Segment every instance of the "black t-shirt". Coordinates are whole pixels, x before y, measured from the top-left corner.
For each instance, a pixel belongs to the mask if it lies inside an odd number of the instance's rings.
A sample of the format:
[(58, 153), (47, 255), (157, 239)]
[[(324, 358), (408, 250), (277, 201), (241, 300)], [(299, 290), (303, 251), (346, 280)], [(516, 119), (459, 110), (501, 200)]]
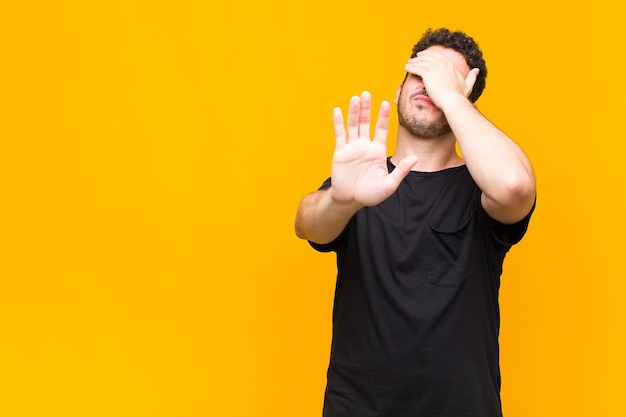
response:
[[(359, 210), (336, 240), (328, 244), (310, 243), (317, 251), (336, 251), (338, 271), (333, 312), (333, 337), (324, 406), (324, 417), (501, 417), (498, 333), (499, 321), (498, 293), (505, 254), (525, 234), (531, 214), (515, 225), (504, 225), (489, 217), (480, 203), (481, 193), (465, 166), (435, 172), (410, 172), (395, 193), (379, 205)], [(321, 188), (331, 187), (328, 179)]]

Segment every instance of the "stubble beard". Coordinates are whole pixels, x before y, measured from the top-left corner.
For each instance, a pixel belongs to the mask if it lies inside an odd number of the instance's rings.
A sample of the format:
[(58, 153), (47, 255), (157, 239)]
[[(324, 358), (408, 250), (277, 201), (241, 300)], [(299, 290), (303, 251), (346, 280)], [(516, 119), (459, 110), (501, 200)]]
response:
[[(429, 119), (422, 115), (409, 112), (406, 100), (399, 100), (398, 111), (398, 117), (399, 125), (405, 128), (411, 134), (419, 138), (430, 139), (439, 137), (451, 132), (451, 129), (442, 112), (436, 119)], [(418, 111), (424, 109), (425, 105), (418, 105), (415, 107)], [(412, 97), (409, 102), (413, 102)]]

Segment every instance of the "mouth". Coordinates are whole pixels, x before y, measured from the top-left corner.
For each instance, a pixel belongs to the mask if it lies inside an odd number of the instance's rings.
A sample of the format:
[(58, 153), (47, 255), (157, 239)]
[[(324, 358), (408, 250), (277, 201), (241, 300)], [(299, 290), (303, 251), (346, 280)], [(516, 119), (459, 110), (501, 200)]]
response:
[(428, 97), (428, 95), (425, 91), (423, 92), (417, 93), (412, 96), (411, 99), (416, 102), (423, 104), (427, 104), (432, 105), (434, 104), (432, 100)]

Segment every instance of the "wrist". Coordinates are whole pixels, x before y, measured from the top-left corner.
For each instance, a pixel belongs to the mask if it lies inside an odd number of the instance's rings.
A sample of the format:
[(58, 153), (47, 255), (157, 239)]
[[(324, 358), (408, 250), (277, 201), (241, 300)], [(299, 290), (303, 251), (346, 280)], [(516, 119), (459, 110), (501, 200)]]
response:
[(332, 186), (331, 186), (327, 195), (328, 196), (327, 203), (332, 209), (335, 212), (340, 215), (346, 215), (351, 216), (359, 210), (364, 207), (364, 206), (353, 199), (348, 199), (340, 198), (334, 191)]
[(468, 107), (474, 107), (474, 105), (468, 98), (464, 96), (459, 94), (460, 95), (452, 95), (440, 101), (439, 106), (442, 111), (447, 112), (452, 112)]

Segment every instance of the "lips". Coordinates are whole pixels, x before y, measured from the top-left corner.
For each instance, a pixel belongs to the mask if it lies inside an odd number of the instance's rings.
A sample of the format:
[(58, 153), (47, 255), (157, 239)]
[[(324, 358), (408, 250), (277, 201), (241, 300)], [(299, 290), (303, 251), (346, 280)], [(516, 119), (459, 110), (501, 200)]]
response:
[(423, 94), (419, 94), (414, 97), (415, 102), (416, 101), (424, 104), (428, 104), (433, 105), (433, 102), (427, 95)]

